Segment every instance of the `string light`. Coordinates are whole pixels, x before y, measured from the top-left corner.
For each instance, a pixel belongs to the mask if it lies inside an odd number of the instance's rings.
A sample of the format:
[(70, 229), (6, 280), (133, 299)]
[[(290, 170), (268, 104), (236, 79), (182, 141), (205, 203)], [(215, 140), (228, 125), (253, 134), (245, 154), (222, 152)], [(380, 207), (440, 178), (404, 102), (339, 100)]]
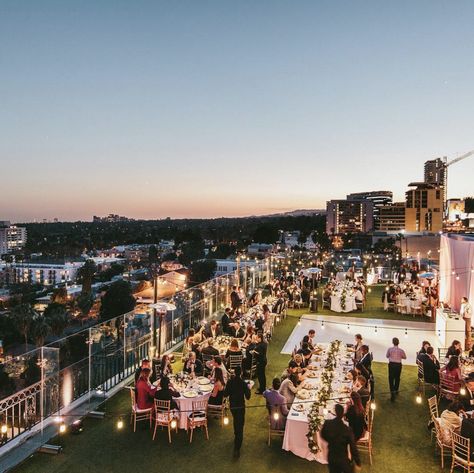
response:
[(62, 434), (66, 432), (66, 424), (63, 422), (62, 422), (59, 427), (59, 433)]
[(347, 331), (350, 331), (350, 326), (351, 325), (347, 324)]
[(323, 329), (325, 329), (325, 325), (323, 320), (321, 323), (321, 329), (325, 330)]
[(376, 325), (375, 327), (375, 333), (379, 332), (378, 331), (378, 327)]
[(4, 435), (7, 433), (8, 429), (8, 428), (7, 424), (3, 424), (1, 427), (1, 434)]
[(229, 418), (228, 416), (224, 416), (223, 421), (224, 426), (227, 426), (229, 423)]
[(370, 404), (370, 409), (372, 410), (376, 410), (376, 405), (375, 401), (372, 401)]
[(416, 402), (417, 404), (421, 404), (422, 402), (422, 398), (421, 394), (418, 393), (416, 397)]
[(122, 419), (119, 419), (117, 422), (117, 429), (120, 430), (123, 428), (124, 424)]
[(406, 327), (405, 330), (405, 338), (408, 338), (408, 332)]

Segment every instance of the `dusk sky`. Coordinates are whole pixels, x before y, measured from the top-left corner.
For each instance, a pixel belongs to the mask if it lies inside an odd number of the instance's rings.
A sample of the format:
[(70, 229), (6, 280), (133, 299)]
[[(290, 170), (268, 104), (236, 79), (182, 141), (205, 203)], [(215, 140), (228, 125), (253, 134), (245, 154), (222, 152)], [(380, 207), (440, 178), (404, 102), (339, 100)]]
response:
[[(302, 208), (323, 208), (327, 199), (345, 197), (346, 193), (369, 190), (393, 190), (396, 199), (402, 199), (408, 182), (422, 179), (424, 160), (444, 155), (453, 158), (474, 148), (474, 1), (290, 1), (263, 0), (203, 1), (133, 1), (1, 0), (0, 5), (0, 220), (24, 221), (47, 218), (92, 220), (92, 216), (113, 213), (139, 218), (236, 216), (271, 213)], [(474, 157), (450, 167), (448, 196), (461, 197), (474, 194)]]

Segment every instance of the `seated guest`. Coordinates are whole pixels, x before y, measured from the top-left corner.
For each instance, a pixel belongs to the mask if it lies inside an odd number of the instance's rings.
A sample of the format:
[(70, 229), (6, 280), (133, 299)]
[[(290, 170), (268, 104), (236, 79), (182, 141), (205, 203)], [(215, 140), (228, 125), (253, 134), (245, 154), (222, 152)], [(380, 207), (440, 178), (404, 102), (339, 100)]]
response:
[(426, 351), (429, 346), (431, 346), (431, 344), (427, 341), (423, 341), (419, 353), (418, 351), (418, 356), (422, 354), (426, 354)]
[(149, 360), (147, 359), (143, 359), (140, 366), (135, 372), (134, 378), (135, 380), (135, 384), (137, 384), (139, 378), (142, 370), (145, 369), (149, 369), (150, 371), (151, 365), (151, 364)]
[(218, 367), (222, 372), (223, 378), (224, 380), (224, 384), (226, 384), (228, 379), (228, 372), (225, 366), (221, 357), (219, 356), (215, 356), (213, 361), (211, 363), (211, 368), (212, 368), (210, 377), (211, 381), (215, 379), (214, 373), (215, 375), (215, 371)]
[(255, 332), (263, 332), (264, 325), (264, 321), (263, 317), (259, 314), (258, 313), (254, 323), (255, 327)]
[(223, 333), (229, 335), (231, 334), (231, 327), (230, 325), (232, 321), (232, 311), (230, 308), (226, 308), (224, 313), (221, 319), (221, 324)]
[(195, 334), (195, 330), (191, 328), (190, 328), (187, 336), (184, 342), (183, 352), (183, 356), (187, 356), (189, 352), (194, 351), (192, 350), (193, 344), (193, 342)]
[(355, 288), (354, 292), (354, 296), (357, 303), (362, 303), (363, 301), (363, 296), (362, 292), (359, 288)]
[(460, 368), (459, 363), (459, 357), (454, 355), (450, 357), (448, 362), (440, 371), (445, 377), (450, 379), (454, 383), (453, 387), (453, 391), (458, 392), (461, 386), (462, 382), (462, 377)]
[(232, 328), (231, 326), (230, 335), (235, 338), (240, 339), (244, 338), (245, 334), (245, 333), (239, 322), (234, 322)]
[(230, 346), (225, 355), (226, 364), (229, 365), (230, 357), (231, 355), (235, 356), (239, 355), (243, 357), (243, 353), (239, 346), (238, 340), (234, 337), (231, 342)]
[(166, 354), (164, 354), (161, 359), (160, 368), (160, 376), (163, 377), (168, 377), (171, 373), (172, 375), (172, 367), (171, 363), (170, 356)]
[(349, 380), (353, 383), (355, 383), (356, 379), (358, 375), (358, 371), (354, 369), (352, 369), (347, 373), (346, 378)]
[(253, 337), (255, 333), (254, 329), (253, 329), (252, 325), (249, 324), (246, 329), (246, 332), (244, 337), (243, 338), (243, 344), (248, 345), (249, 345), (252, 343)]
[(471, 455), (471, 459), (474, 452), (474, 419), (470, 417), (463, 417), (460, 431), (460, 435), (470, 440)]
[(372, 361), (372, 357), (370, 353), (369, 354), (369, 349), (368, 345), (362, 345), (360, 349), (361, 354), (361, 358), (356, 365), (356, 369), (367, 379), (369, 383), (369, 387), (371, 395), (371, 399), (375, 398), (374, 397), (375, 391), (375, 382), (371, 366)]
[(178, 406), (176, 402), (173, 398), (179, 397), (180, 393), (170, 387), (170, 381), (168, 377), (162, 377), (160, 384), (160, 389), (157, 390), (154, 395), (155, 399), (163, 401), (170, 401), (170, 409), (174, 410), (178, 410)]
[(196, 376), (202, 376), (203, 372), (203, 366), (201, 361), (197, 359), (196, 354), (195, 352), (190, 352), (187, 361), (185, 362), (183, 370), (187, 373)]
[(364, 345), (362, 335), (360, 334), (356, 334), (355, 337), (355, 343), (353, 347), (352, 348), (354, 352), (354, 363), (357, 364), (360, 360), (362, 358), (361, 347)]
[(204, 334), (206, 338), (215, 338), (220, 335), (222, 334), (219, 325), (216, 320), (212, 320), (209, 324), (207, 328), (205, 329)]
[(468, 376), (464, 381), (465, 391), (464, 393), (460, 393), (458, 397), (459, 402), (461, 402), (463, 406), (463, 411), (470, 411), (474, 409), (474, 372), (471, 372)]
[(303, 373), (306, 371), (306, 367), (305, 360), (302, 354), (296, 353), (293, 358), (297, 366), (297, 372), (299, 373)]
[(421, 353), (418, 355), (419, 359), (423, 364), (423, 369), (424, 379), (426, 383), (438, 385), (439, 383), (439, 375), (440, 363), (436, 358), (434, 354), (434, 350), (432, 346), (426, 346), (426, 353)]
[(149, 380), (151, 372), (150, 368), (143, 368), (136, 384), (136, 404), (139, 409), (148, 409), (154, 407), (153, 398), (156, 391), (156, 387), (152, 386)]
[(213, 356), (217, 356), (219, 355), (219, 351), (213, 346), (214, 344), (214, 339), (210, 337), (207, 341), (207, 346), (206, 346), (201, 349), (201, 354), (204, 355)]
[(283, 380), (279, 389), (279, 393), (286, 399), (287, 406), (291, 406), (294, 400), (295, 396), (298, 391), (298, 378), (297, 374), (292, 374), (291, 376)]
[(353, 385), (353, 391), (357, 392), (359, 395), (361, 399), (362, 404), (365, 410), (368, 400), (369, 402), (370, 396), (370, 391), (368, 387), (367, 386), (367, 381), (365, 377), (361, 375), (358, 375), (354, 384)]
[(451, 445), (452, 441), (451, 433), (454, 432), (459, 434), (460, 432), (462, 421), (461, 415), (463, 411), (463, 406), (459, 401), (454, 401), (449, 404), (445, 410), (441, 413), (439, 421), (443, 437), (443, 442), (447, 445)]
[[(271, 429), (279, 430), (283, 430), (285, 426), (287, 416), (290, 408), (287, 406), (285, 397), (279, 392), (280, 386), (281, 384), (279, 378), (274, 378), (272, 382), (272, 388), (264, 391), (263, 395), (266, 400), (266, 404), (270, 417), (270, 425)], [(275, 414), (279, 414), (276, 417)]]
[(198, 333), (194, 335), (192, 343), (192, 352), (196, 353), (197, 356), (200, 356), (200, 348), (202, 340), (200, 333)]
[(361, 401), (360, 395), (356, 392), (351, 392), (350, 398), (349, 405), (346, 412), (346, 418), (353, 432), (356, 442), (363, 437), (367, 429), (365, 418), (365, 410)]
[(315, 351), (316, 347), (315, 339), (315, 335), (316, 333), (314, 329), (310, 329), (308, 333), (308, 346), (311, 351)]
[(208, 401), (209, 405), (214, 405), (221, 406), (223, 402), (223, 397), (225, 385), (225, 382), (222, 369), (220, 368), (215, 368), (213, 373), (214, 381), (214, 386)]
[(456, 340), (454, 340), (448, 350), (446, 354), (446, 358), (448, 358), (452, 356), (460, 356), (462, 353), (462, 346), (460, 341)]
[(470, 350), (468, 354), (469, 359), (470, 358), (473, 358), (474, 356), (474, 345), (473, 345)]
[(249, 307), (253, 307), (259, 304), (260, 300), (260, 295), (258, 291), (254, 292), (248, 301), (248, 305)]
[(287, 368), (284, 370), (281, 376), (281, 381), (289, 377), (293, 374), (296, 374), (298, 371), (299, 366), (298, 365), (295, 360), (290, 360), (290, 361)]

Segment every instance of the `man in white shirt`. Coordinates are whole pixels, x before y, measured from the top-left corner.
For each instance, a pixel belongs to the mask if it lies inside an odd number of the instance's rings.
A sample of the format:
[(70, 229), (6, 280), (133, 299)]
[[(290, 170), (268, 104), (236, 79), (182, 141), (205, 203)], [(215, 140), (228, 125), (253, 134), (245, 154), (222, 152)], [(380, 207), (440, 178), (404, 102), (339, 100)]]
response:
[(468, 301), (467, 297), (463, 297), (461, 300), (460, 314), (465, 321), (465, 349), (470, 351), (471, 347), (471, 328), (472, 308)]

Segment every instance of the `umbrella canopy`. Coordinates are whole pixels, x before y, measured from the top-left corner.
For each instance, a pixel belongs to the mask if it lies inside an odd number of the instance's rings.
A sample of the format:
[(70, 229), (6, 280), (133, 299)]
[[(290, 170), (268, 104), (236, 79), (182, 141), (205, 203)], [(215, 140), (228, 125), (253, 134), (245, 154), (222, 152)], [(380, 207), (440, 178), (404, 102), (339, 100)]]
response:
[(419, 274), (419, 278), (428, 279), (434, 279), (436, 275), (432, 272), (424, 272)]
[(308, 275), (318, 274), (319, 273), (323, 271), (319, 268), (315, 267), (310, 267), (312, 268), (303, 269), (302, 272), (305, 276)]
[(155, 309), (160, 312), (163, 312), (172, 311), (176, 309), (176, 306), (173, 304), (165, 302), (158, 302), (157, 304), (153, 304), (148, 307)]

